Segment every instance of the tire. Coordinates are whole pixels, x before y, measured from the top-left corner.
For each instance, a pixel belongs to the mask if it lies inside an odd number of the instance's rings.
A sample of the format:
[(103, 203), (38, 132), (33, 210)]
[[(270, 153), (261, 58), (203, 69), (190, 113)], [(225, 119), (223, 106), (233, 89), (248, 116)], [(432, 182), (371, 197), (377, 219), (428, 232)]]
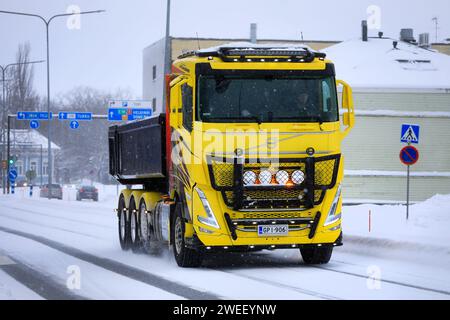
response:
[(201, 265), (203, 256), (200, 252), (186, 247), (185, 242), (184, 233), (185, 235), (185, 222), (181, 212), (181, 205), (177, 202), (175, 209), (175, 215), (173, 227), (171, 232), (172, 236), (172, 241), (174, 256), (178, 266), (187, 268), (192, 267), (198, 267)]
[(151, 223), (150, 218), (151, 212), (150, 214), (146, 213), (147, 209), (145, 201), (141, 200), (139, 207), (139, 222), (140, 238), (142, 251), (149, 254), (154, 255), (159, 255), (162, 253), (163, 245), (161, 241), (158, 241), (156, 236), (154, 232), (154, 227)]
[(300, 249), (301, 255), (305, 264), (325, 264), (329, 262), (332, 255), (333, 250), (333, 246), (306, 246), (301, 248)]
[(141, 252), (141, 243), (139, 226), (138, 209), (137, 211), (136, 206), (134, 198), (133, 197), (130, 201), (129, 209), (130, 211), (129, 215), (130, 217), (130, 221), (129, 225), (130, 229), (130, 242), (131, 248), (134, 253), (137, 253)]
[(130, 248), (130, 237), (128, 216), (125, 205), (125, 201), (123, 197), (121, 196), (119, 200), (118, 209), (118, 232), (120, 245), (122, 249), (126, 251)]

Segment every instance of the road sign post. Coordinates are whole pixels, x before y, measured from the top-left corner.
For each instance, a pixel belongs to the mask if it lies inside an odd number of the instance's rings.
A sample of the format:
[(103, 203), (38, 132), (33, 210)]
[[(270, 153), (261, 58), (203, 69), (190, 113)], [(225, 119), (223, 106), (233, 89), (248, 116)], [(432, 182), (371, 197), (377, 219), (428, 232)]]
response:
[(30, 128), (33, 129), (38, 129), (40, 125), (39, 121), (37, 120), (31, 120), (30, 123)]
[(17, 112), (17, 120), (49, 120), (49, 118), (52, 119), (52, 114), (51, 112), (49, 117), (49, 114), (46, 112), (32, 112), (21, 111)]
[(151, 117), (153, 113), (153, 109), (144, 109), (122, 108), (109, 108), (108, 111), (108, 120), (111, 121), (127, 121), (140, 120), (146, 118)]
[(115, 101), (109, 101), (108, 117), (108, 121), (128, 121), (139, 120), (147, 118), (153, 116), (153, 110), (152, 101), (142, 100), (119, 100)]
[(17, 171), (14, 167), (10, 167), (9, 174), (9, 179), (11, 186), (11, 194), (14, 194), (15, 192), (15, 183), (18, 173), (17, 175)]
[(415, 147), (411, 146), (412, 143), (417, 144), (419, 143), (420, 126), (413, 124), (402, 124), (401, 130), (400, 141), (408, 144), (400, 152), (400, 158), (401, 162), (407, 166), (407, 172), (406, 209), (406, 219), (409, 220), (409, 207), (410, 185), (410, 166), (414, 164), (418, 161), (419, 157), (419, 151)]
[(406, 218), (408, 221), (409, 217), (409, 209), (410, 187), (410, 166), (414, 164), (418, 161), (419, 157), (419, 151), (414, 147), (408, 144), (409, 145), (401, 149), (400, 154), (400, 161), (407, 166), (407, 174), (406, 207)]
[(401, 142), (412, 144), (410, 143), (418, 144), (419, 142), (420, 125), (408, 124), (402, 124), (401, 133)]
[(75, 130), (79, 128), (79, 122), (75, 120), (72, 120), (70, 123), (70, 128)]

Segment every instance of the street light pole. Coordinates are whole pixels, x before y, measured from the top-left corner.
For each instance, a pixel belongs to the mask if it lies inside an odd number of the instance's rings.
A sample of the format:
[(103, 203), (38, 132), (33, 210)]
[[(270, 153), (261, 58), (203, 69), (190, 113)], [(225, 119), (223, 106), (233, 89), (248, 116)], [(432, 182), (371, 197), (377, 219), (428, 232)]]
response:
[[(7, 69), (14, 66), (32, 64), (40, 63), (44, 62), (44, 60), (40, 60), (38, 61), (30, 61), (14, 63), (9, 64), (5, 66), (0, 65), (0, 68), (2, 72), (2, 103), (3, 107), (2, 118), (2, 134), (1, 132), (2, 142), (2, 160), (4, 160), (3, 158), (6, 154), (5, 135), (5, 127), (4, 129), (7, 111), (6, 110), (6, 92), (5, 87), (6, 77), (5, 79)], [(3, 194), (7, 193), (6, 192), (6, 174), (4, 169), (2, 167), (2, 178)], [(10, 159), (6, 159), (7, 162)]]
[(36, 14), (32, 14), (20, 12), (4, 11), (0, 10), (0, 13), (17, 15), (33, 17), (38, 18), (45, 24), (46, 30), (46, 41), (47, 63), (47, 96), (48, 130), (48, 168), (48, 188), (49, 192), (48, 195), (48, 199), (52, 199), (51, 198), (52, 170), (53, 172), (52, 163), (51, 138), (51, 130), (50, 107), (50, 61), (49, 38), (49, 28), (50, 24), (55, 18), (86, 14), (100, 13), (105, 12), (105, 10), (87, 11), (74, 13), (58, 14), (53, 16), (48, 19)]

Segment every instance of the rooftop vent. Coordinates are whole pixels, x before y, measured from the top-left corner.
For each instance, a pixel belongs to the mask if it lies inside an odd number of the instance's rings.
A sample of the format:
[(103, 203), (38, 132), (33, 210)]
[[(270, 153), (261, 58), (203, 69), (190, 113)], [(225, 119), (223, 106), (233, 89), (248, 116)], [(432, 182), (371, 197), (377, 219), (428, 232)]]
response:
[(257, 24), (255, 23), (251, 23), (250, 28), (250, 42), (256, 44), (257, 42)]
[(405, 29), (401, 29), (400, 34), (400, 40), (406, 42), (414, 44), (416, 43), (416, 41), (413, 34), (413, 29), (409, 28), (403, 28)]
[(361, 23), (362, 29), (362, 41), (367, 42), (368, 40), (368, 29), (367, 20), (363, 20)]

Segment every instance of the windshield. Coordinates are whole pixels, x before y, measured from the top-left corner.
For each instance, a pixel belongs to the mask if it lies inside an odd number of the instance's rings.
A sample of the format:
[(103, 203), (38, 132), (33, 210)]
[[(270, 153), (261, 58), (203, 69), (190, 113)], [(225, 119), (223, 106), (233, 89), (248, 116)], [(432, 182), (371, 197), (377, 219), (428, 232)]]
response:
[(338, 109), (335, 82), (334, 77), (278, 77), (270, 76), (256, 77), (216, 76), (199, 76), (198, 85), (198, 91), (197, 120), (205, 122), (318, 122), (331, 122), (338, 121)]

